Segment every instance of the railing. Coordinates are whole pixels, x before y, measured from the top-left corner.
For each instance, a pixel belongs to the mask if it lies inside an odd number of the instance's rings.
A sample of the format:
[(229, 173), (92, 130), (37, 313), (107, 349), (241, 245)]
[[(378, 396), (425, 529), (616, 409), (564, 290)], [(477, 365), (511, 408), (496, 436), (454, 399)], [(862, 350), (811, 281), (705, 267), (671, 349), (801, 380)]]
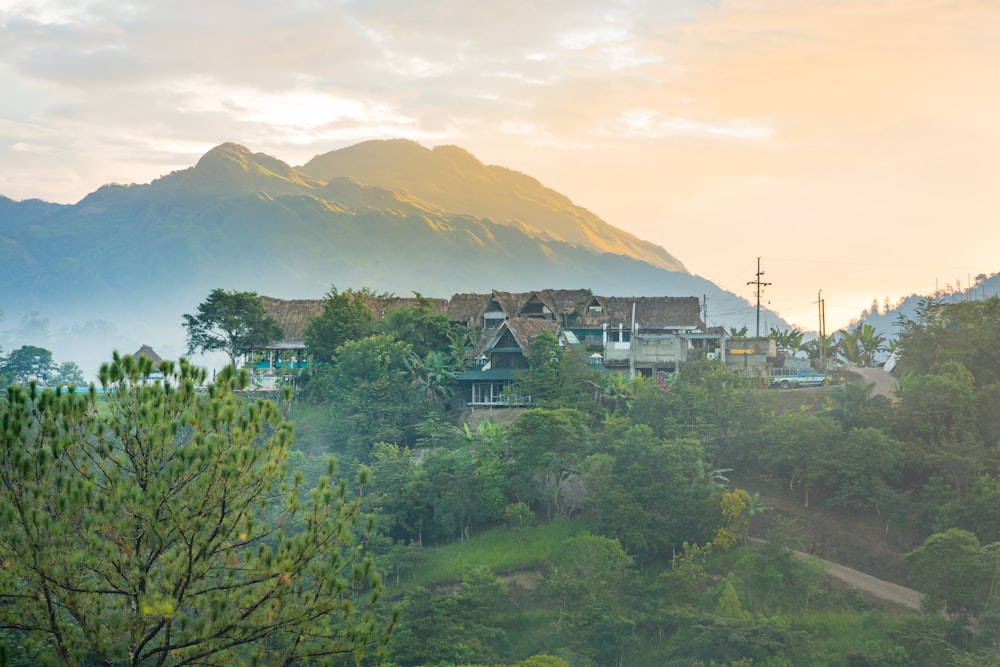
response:
[(532, 401), (531, 395), (509, 394), (504, 394), (499, 397), (495, 398), (480, 400), (471, 400), (466, 404), (470, 407), (514, 407), (530, 405)]

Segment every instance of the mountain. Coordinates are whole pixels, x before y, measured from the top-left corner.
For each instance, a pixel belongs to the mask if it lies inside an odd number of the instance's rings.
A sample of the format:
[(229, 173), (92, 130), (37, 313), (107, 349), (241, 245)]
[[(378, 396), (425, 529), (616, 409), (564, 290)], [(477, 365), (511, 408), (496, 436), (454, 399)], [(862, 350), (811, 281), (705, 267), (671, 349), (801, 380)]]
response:
[(933, 293), (924, 295), (912, 294), (902, 298), (893, 306), (879, 307), (877, 303), (852, 320), (847, 328), (851, 329), (859, 323), (871, 325), (881, 335), (889, 339), (897, 339), (900, 332), (899, 319), (916, 319), (918, 310), (922, 303), (933, 302), (945, 304), (976, 300), (984, 300), (991, 297), (1000, 296), (1000, 272), (991, 274), (980, 274), (974, 278), (974, 282), (964, 288), (948, 286)]
[[(459, 292), (520, 291), (547, 288), (589, 288), (599, 294), (629, 296), (707, 296), (712, 307), (709, 322), (733, 327), (751, 323), (754, 313), (748, 302), (691, 273), (666, 250), (616, 228), (530, 177), (505, 168), (484, 165), (464, 150), (451, 146), (428, 149), (407, 140), (367, 142), (321, 155), (298, 167), (230, 142), (207, 152), (195, 165), (142, 185), (105, 185), (73, 206), (0, 198), (0, 280), (3, 290), (0, 342), (6, 350), (24, 344), (71, 346), (92, 335), (107, 359), (113, 330), (126, 342), (114, 344), (125, 353), (142, 343), (165, 347), (160, 356), (175, 356), (182, 351), (181, 313), (192, 312), (212, 288), (250, 290), (281, 298), (320, 298), (334, 283), (339, 289), (367, 287), (380, 291), (447, 297)], [(713, 318), (712, 312), (727, 312), (726, 319)], [(787, 326), (771, 313), (768, 321)]]
[(683, 264), (659, 246), (642, 240), (608, 224), (589, 211), (575, 205), (566, 197), (543, 186), (534, 178), (503, 167), (484, 165), (467, 151), (455, 146), (440, 146), (430, 150), (409, 140), (368, 141), (315, 157), (300, 168), (304, 173), (326, 180), (338, 177), (353, 178), (366, 183), (376, 183), (390, 190), (404, 192), (430, 203), (442, 210), (466, 214), (522, 229), (529, 235), (561, 241), (591, 249), (597, 252), (629, 256), (670, 271), (686, 271)]

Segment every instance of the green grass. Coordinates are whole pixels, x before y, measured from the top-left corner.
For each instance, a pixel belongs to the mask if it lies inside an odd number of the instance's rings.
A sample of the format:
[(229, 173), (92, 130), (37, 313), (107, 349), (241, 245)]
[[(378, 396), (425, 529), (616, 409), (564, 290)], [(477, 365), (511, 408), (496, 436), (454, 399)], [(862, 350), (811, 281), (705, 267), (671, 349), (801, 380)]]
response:
[(812, 652), (818, 655), (829, 656), (845, 656), (850, 654), (867, 655), (877, 655), (885, 651), (890, 651), (893, 644), (886, 627), (884, 616), (874, 612), (864, 613), (848, 610), (828, 610), (787, 617), (792, 629), (807, 632)]
[(497, 573), (508, 572), (536, 567), (550, 560), (561, 547), (564, 541), (586, 528), (584, 522), (573, 520), (559, 520), (524, 529), (513, 529), (497, 528), (484, 531), (466, 540), (428, 549), (427, 557), (416, 568), (411, 579), (407, 583), (414, 585), (425, 585), (459, 581), (465, 565), (487, 566)]

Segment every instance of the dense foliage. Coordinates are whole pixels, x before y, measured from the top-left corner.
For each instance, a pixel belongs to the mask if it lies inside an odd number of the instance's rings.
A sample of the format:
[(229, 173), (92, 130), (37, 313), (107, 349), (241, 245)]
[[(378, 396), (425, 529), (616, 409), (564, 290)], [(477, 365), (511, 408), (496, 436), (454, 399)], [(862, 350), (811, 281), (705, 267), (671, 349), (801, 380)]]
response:
[(89, 664), (172, 665), (249, 663), (294, 664), (377, 649), (387, 634), (372, 612), (383, 586), (362, 546), (372, 525), (362, 513), (361, 494), (325, 476), (310, 490), (286, 473), (293, 432), (277, 405), (267, 401), (247, 402), (234, 393), (246, 381), (229, 368), (202, 394), (205, 372), (185, 364), (162, 363), (163, 382), (145, 382), (153, 369), (149, 357), (123, 357), (101, 367), (101, 393), (32, 392), (13, 385), (0, 402), (0, 554), (0, 628), (12, 631), (27, 659), (68, 665)]
[[(772, 392), (709, 361), (688, 365), (667, 382), (596, 373), (576, 351), (561, 349), (551, 336), (539, 335), (531, 345), (528, 370), (518, 374), (518, 392), (536, 397), (531, 408), (469, 414), (453, 402), (456, 375), (468, 364), (468, 333), (447, 323), (420, 297), (381, 322), (347, 328), (293, 410), (305, 417), (293, 464), (305, 479), (323, 478), (324, 456), (334, 454), (346, 469), (372, 472), (372, 482), (351, 506), (378, 517), (365, 539), (392, 599), (402, 604), (402, 617), (382, 656), (365, 658), (373, 666), (521, 665), (527, 667), (622, 665), (1000, 665), (1000, 607), (993, 583), (1000, 567), (1000, 455), (1000, 360), (995, 356), (997, 300), (951, 306), (930, 303), (902, 328), (898, 390), (890, 399), (857, 382), (809, 392)], [(879, 563), (879, 573), (924, 592), (924, 613), (874, 606), (856, 593), (828, 587), (823, 560), (796, 555), (795, 549), (826, 549), (816, 528), (769, 510), (759, 491), (798, 507), (811, 522), (827, 512), (879, 523), (873, 538), (903, 556)], [(883, 345), (878, 333), (859, 326), (827, 352), (870, 364)], [(327, 303), (349, 321), (354, 303), (332, 290)], [(795, 331), (781, 334), (782, 349), (790, 355), (807, 348)]]
[[(996, 331), (992, 301), (951, 312), (940, 305), (920, 323), (907, 324), (898, 394), (891, 401), (858, 381), (820, 391), (821, 401), (793, 409), (779, 408), (778, 395), (707, 362), (686, 367), (668, 384), (591, 375), (575, 353), (563, 351), (544, 335), (537, 338), (519, 386), (538, 398), (537, 407), (521, 412), (512, 423), (486, 421), (459, 434), (436, 424), (412, 450), (398, 440), (375, 447), (371, 461), (376, 481), (368, 501), (381, 515), (383, 567), (397, 575), (425, 642), (442, 642), (436, 652), (416, 653), (390, 642), (393, 664), (511, 664), (545, 652), (579, 665), (824, 665), (999, 664), (1000, 612), (991, 584), (1000, 563), (1000, 526), (994, 510), (1000, 500), (996, 360), (968, 349), (989, 350)], [(763, 507), (759, 494), (732, 487), (730, 476), (773, 480), (769, 489), (805, 505), (882, 518), (887, 542), (911, 554), (886, 572), (906, 572), (925, 597), (926, 616), (875, 612), (854, 593), (834, 593), (826, 585), (822, 560), (796, 558), (792, 549), (805, 545), (806, 533), (796, 522), (772, 516), (766, 544), (750, 549), (745, 541)], [(512, 561), (531, 560), (518, 545), (550, 518), (576, 517), (582, 529), (535, 565), (531, 587), (494, 587), (479, 610), (471, 611), (465, 583), (455, 594), (408, 588), (405, 575), (429, 568), (438, 551), (427, 547), (471, 540), (491, 530), (508, 530)], [(861, 325), (841, 338), (829, 354), (871, 365), (885, 339)], [(788, 335), (781, 342), (789, 354), (804, 346), (798, 336)]]

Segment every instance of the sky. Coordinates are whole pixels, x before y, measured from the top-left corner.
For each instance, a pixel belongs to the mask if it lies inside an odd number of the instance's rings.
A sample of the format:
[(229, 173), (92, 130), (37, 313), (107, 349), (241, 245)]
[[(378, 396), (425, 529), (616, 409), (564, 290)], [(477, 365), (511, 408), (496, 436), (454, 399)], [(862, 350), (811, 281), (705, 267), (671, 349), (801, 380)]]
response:
[(764, 304), (803, 329), (818, 328), (818, 297), (825, 299), (827, 332), (833, 332), (875, 302), (969, 285), (977, 275), (1000, 272), (1000, 3), (995, 0), (567, 0), (487, 2), (476, 0), (184, 0), (137, 2), (130, 0), (0, 0), (0, 196), (73, 203), (105, 183), (143, 183), (192, 164), (211, 147), (231, 140), (298, 166), (318, 154), (371, 139), (410, 138), (426, 146), (458, 144), (483, 161), (529, 174), (616, 226), (663, 246), (694, 272), (752, 301), (759, 257)]

